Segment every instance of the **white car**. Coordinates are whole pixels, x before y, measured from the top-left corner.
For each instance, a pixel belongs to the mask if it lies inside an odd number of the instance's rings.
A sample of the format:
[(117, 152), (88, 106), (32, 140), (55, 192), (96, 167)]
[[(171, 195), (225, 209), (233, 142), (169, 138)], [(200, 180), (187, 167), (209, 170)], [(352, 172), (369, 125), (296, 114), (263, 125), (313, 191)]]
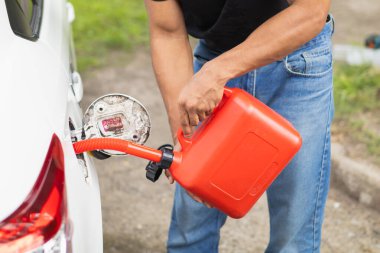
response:
[(75, 19), (72, 5), (63, 0), (0, 0), (0, 134), (0, 253), (25, 252), (55, 252), (95, 253), (103, 251), (101, 205), (97, 174), (93, 165), (87, 154), (75, 156), (70, 133), (72, 129), (82, 129), (82, 113), (79, 103), (83, 94), (81, 79), (75, 68), (75, 60), (71, 37), (70, 23)]

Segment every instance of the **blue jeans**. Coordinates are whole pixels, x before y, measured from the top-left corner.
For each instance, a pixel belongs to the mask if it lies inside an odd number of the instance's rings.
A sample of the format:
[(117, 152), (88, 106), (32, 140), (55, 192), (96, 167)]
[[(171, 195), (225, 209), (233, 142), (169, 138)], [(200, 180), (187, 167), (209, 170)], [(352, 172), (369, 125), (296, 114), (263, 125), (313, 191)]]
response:
[[(324, 213), (324, 209), (329, 187), (330, 167), (330, 127), (333, 116), (332, 55), (331, 50), (331, 38), (333, 31), (333, 21), (331, 16), (323, 30), (319, 35), (283, 59), (245, 74), (228, 82), (226, 86), (242, 88), (269, 106), (290, 121), (301, 134), (303, 141), (302, 148), (267, 191), (267, 195), (270, 218), (270, 241), (266, 253), (315, 252), (320, 252), (321, 230)], [(177, 184), (167, 247), (169, 253), (217, 253), (220, 236), (220, 229), (226, 221), (226, 215), (216, 209), (210, 209), (196, 202), (188, 196), (183, 188)], [(209, 50), (201, 40), (195, 51), (195, 72), (199, 70), (205, 62), (217, 57), (219, 53)]]

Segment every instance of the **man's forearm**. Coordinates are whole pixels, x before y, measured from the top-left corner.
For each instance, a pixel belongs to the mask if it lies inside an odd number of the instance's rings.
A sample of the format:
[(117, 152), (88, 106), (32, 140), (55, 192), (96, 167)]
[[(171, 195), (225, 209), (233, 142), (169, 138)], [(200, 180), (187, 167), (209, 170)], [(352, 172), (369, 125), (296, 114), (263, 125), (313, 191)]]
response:
[(174, 138), (179, 124), (179, 113), (178, 98), (182, 88), (186, 85), (193, 75), (192, 53), (181, 9), (179, 3), (175, 0), (159, 1), (145, 0), (145, 4), (148, 12), (149, 20), (150, 34), (151, 50), (153, 65), (156, 77), (166, 108), (172, 133)]
[(163, 98), (168, 115), (172, 133), (174, 135), (179, 126), (178, 97), (181, 90), (191, 78), (193, 74), (192, 54), (187, 35), (179, 36), (168, 36), (164, 37), (152, 35), (151, 42), (152, 58), (154, 70), (161, 94)]
[(266, 65), (277, 60), (281, 59), (313, 38), (322, 30), (327, 16), (330, 0), (312, 0), (310, 1), (295, 1), (291, 6), (270, 19), (253, 32), (243, 43), (228, 51), (211, 61), (205, 69), (205, 71), (209, 71), (212, 75), (218, 75), (217, 78), (226, 81), (230, 79), (241, 75), (252, 70)]

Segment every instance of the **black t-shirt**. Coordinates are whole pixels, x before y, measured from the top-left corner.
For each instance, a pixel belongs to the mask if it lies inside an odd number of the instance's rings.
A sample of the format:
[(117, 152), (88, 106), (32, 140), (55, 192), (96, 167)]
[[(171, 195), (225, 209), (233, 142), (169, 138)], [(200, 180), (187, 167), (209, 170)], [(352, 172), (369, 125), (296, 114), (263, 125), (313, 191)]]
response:
[(254, 30), (268, 19), (289, 6), (287, 0), (179, 0), (183, 12), (188, 33), (197, 38), (204, 39), (208, 47), (216, 51), (224, 51), (232, 48), (245, 40)]

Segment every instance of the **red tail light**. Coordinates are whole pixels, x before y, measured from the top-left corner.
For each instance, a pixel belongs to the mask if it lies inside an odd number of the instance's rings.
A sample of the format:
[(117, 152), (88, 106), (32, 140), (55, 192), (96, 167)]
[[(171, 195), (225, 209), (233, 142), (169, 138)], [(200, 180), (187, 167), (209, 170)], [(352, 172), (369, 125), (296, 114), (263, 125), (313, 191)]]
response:
[(64, 159), (61, 144), (57, 136), (53, 135), (51, 143), (41, 172), (31, 192), (19, 208), (6, 219), (0, 223), (0, 252), (24, 252), (40, 246), (53, 237), (57, 233), (60, 228), (64, 218), (65, 208), (64, 173)]

